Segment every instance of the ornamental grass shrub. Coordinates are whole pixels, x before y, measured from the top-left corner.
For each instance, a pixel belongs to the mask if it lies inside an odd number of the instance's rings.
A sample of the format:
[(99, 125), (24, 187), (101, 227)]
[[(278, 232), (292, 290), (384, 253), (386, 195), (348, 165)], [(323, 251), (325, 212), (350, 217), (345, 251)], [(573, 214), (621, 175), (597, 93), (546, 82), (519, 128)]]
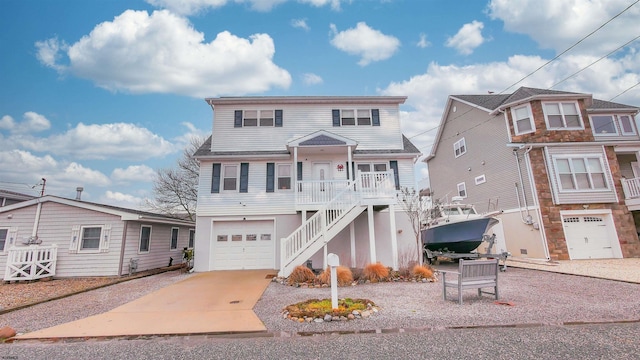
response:
[(378, 282), (386, 280), (389, 278), (389, 268), (378, 262), (376, 263), (367, 264), (364, 268), (362, 274), (362, 280), (368, 280), (372, 282)]
[[(353, 275), (350, 268), (343, 266), (338, 266), (336, 269), (337, 280), (338, 286), (350, 286), (353, 282)], [(331, 274), (330, 267), (327, 267), (322, 274), (319, 275), (319, 281), (324, 284), (330, 284), (331, 278)]]
[(307, 267), (303, 265), (299, 265), (294, 269), (287, 280), (288, 285), (293, 285), (297, 283), (313, 283), (316, 279), (316, 277), (312, 270)]
[(417, 265), (413, 267), (412, 271), (412, 275), (418, 279), (431, 279), (434, 277), (434, 273), (432, 268), (426, 265)]

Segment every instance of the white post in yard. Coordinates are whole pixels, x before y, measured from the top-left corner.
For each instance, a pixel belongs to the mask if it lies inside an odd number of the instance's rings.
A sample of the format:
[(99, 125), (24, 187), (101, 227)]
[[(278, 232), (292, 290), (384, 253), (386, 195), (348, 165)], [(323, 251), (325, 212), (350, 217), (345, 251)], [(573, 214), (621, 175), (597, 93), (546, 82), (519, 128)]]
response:
[(339, 256), (331, 252), (328, 256), (328, 265), (330, 266), (331, 284), (331, 289), (332, 309), (338, 309), (337, 284), (337, 271), (336, 269), (339, 264)]

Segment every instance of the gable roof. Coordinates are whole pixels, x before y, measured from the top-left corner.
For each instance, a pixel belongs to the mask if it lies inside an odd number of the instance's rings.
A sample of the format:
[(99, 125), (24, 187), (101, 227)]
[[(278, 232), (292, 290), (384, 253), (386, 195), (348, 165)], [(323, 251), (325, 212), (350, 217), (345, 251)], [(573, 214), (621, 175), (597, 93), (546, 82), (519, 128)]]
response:
[(76, 200), (50, 195), (45, 196), (2, 207), (0, 207), (0, 213), (7, 212), (35, 205), (39, 203), (52, 202), (113, 215), (120, 216), (122, 221), (129, 220), (134, 220), (138, 221), (193, 226), (194, 222), (166, 215), (120, 207), (109, 205)]
[[(36, 196), (10, 191), (8, 190), (0, 189), (0, 199), (4, 198), (13, 200), (22, 201), (29, 200), (35, 198)], [(0, 206), (2, 204), (1, 200), (0, 202)]]
[(545, 99), (549, 98), (553, 99), (564, 98), (583, 98), (587, 100), (586, 104), (588, 112), (617, 111), (633, 113), (640, 111), (638, 107), (611, 102), (592, 98), (590, 94), (579, 93), (546, 89), (542, 89), (526, 87), (521, 87), (511, 94), (465, 95), (450, 95), (446, 104), (434, 142), (429, 155), (424, 160), (425, 162), (435, 156), (435, 152), (439, 143), (443, 129), (443, 125), (447, 119), (446, 114), (448, 114), (453, 100), (461, 101), (494, 115), (508, 107), (536, 99)]

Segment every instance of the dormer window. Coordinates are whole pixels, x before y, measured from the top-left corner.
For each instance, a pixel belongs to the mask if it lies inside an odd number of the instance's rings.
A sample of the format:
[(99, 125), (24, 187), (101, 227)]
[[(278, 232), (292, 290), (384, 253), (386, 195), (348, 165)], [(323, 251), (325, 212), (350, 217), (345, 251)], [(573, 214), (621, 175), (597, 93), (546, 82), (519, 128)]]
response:
[(544, 102), (543, 106), (546, 125), (548, 130), (561, 130), (584, 129), (577, 102)]
[(590, 118), (593, 132), (595, 136), (612, 136), (621, 135), (625, 136), (632, 135), (636, 135), (636, 131), (633, 125), (632, 117), (628, 115), (612, 115), (591, 115)]

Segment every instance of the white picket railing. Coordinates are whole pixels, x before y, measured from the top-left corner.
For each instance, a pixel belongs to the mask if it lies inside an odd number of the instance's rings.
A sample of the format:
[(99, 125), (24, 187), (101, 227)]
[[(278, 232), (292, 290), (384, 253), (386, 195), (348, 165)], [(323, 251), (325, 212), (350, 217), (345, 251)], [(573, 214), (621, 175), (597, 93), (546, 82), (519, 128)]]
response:
[(13, 247), (8, 250), (6, 267), (5, 270), (4, 281), (29, 280), (33, 280), (47, 277), (51, 277), (55, 275), (57, 256), (57, 244), (47, 246), (35, 245), (31, 245), (27, 247)]
[[(308, 259), (300, 259), (299, 256), (321, 239), (327, 242), (348, 224), (343, 223), (340, 229), (334, 228), (345, 215), (360, 204), (361, 199), (384, 198), (394, 198), (396, 194), (392, 170), (387, 172), (359, 172), (356, 180), (344, 183), (342, 190), (337, 192), (330, 201), (326, 202), (320, 209), (289, 236), (281, 240), (281, 276), (288, 276), (289, 272), (298, 264)], [(312, 189), (317, 184), (321, 184), (325, 182), (312, 182)], [(329, 232), (333, 236), (328, 236)]]
[(297, 181), (296, 204), (303, 205), (312, 205), (325, 204), (330, 201), (341, 191), (346, 187), (349, 182), (348, 180), (318, 180), (316, 181)]
[(640, 178), (633, 178), (629, 179), (622, 179), (621, 181), (623, 189), (625, 195), (625, 199), (630, 199), (639, 198), (640, 196)]

